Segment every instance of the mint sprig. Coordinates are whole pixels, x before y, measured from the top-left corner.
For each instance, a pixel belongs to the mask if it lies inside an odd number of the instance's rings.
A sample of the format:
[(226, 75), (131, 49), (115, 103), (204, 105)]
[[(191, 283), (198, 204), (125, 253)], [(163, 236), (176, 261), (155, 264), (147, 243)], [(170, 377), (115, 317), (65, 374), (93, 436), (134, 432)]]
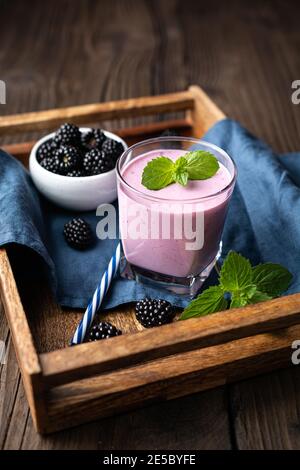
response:
[(232, 308), (242, 307), (247, 305), (269, 300), (280, 295), (287, 290), (292, 278), (291, 273), (281, 265), (272, 263), (267, 263), (252, 267), (249, 261), (241, 255), (233, 251), (228, 254), (221, 269), (219, 279), (219, 285), (210, 287), (202, 293), (185, 308), (180, 318), (182, 320), (193, 317), (197, 317)]
[(173, 182), (174, 180), (173, 174), (174, 170), (174, 164), (172, 160), (166, 157), (162, 156), (154, 159), (149, 162), (143, 172), (142, 179), (142, 184), (148, 188), (148, 189), (157, 190), (167, 186)]
[(224, 292), (220, 286), (212, 286), (207, 289), (199, 296), (188, 305), (183, 312), (180, 318), (182, 320), (194, 317), (204, 316), (211, 313), (224, 310), (227, 308), (227, 301), (224, 297)]
[(198, 150), (187, 153), (180, 157), (174, 162), (170, 158), (163, 156), (155, 158), (149, 162), (143, 170), (142, 179), (142, 183), (147, 189), (154, 190), (159, 190), (173, 183), (178, 183), (184, 186), (186, 186), (189, 179), (192, 180), (202, 180), (210, 178), (218, 171), (219, 167), (218, 161), (214, 155), (205, 151)]

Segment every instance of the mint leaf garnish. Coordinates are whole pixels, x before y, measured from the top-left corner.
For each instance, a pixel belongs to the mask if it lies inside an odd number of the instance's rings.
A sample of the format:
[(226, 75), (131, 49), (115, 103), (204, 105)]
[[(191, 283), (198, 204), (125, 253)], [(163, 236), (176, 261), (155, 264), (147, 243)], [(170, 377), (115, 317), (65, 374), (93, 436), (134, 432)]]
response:
[(188, 175), (189, 179), (194, 180), (202, 180), (207, 179), (213, 176), (217, 172), (219, 168), (219, 164), (217, 158), (212, 154), (206, 151), (201, 151), (194, 151), (187, 153), (184, 157), (187, 161), (187, 167)]
[(282, 266), (278, 264), (270, 263), (264, 263), (266, 264), (261, 264), (253, 268), (253, 281), (257, 286), (259, 290), (273, 297), (281, 294), (286, 291), (291, 281), (292, 277), (291, 273), (287, 269)]
[(245, 258), (239, 254), (235, 252), (230, 252), (226, 258), (221, 269), (220, 278), (220, 283), (225, 291), (236, 291), (244, 288), (252, 284), (252, 268), (250, 262)]
[(181, 157), (176, 160), (174, 164), (174, 168), (173, 177), (174, 181), (184, 186), (186, 186), (188, 180), (187, 161), (184, 157)]
[(181, 184), (182, 186), (186, 186), (188, 181), (188, 175), (187, 171), (183, 172), (178, 172), (174, 174), (174, 181), (177, 183)]
[(235, 308), (266, 301), (278, 296), (287, 290), (292, 278), (291, 273), (285, 268), (279, 264), (269, 263), (261, 264), (252, 268), (250, 262), (241, 255), (235, 252), (230, 252), (227, 256), (221, 269), (219, 280), (221, 284), (209, 288), (204, 291), (185, 308), (180, 318), (183, 320), (188, 318), (201, 316), (227, 309), (229, 301), (226, 299), (230, 298), (230, 303), (229, 308)]
[(170, 158), (162, 156), (149, 161), (143, 171), (142, 178), (142, 183), (147, 189), (156, 190), (162, 189), (172, 183), (178, 183), (184, 186), (187, 185), (188, 179), (193, 180), (203, 180), (212, 177), (219, 170), (219, 164), (217, 158), (212, 154), (205, 151), (198, 150), (196, 151), (190, 152), (180, 157), (174, 162)]
[(162, 156), (154, 159), (149, 162), (144, 169), (142, 176), (142, 184), (149, 189), (156, 190), (160, 189), (167, 186), (173, 182), (174, 163), (171, 159)]
[(184, 310), (179, 320), (184, 320), (193, 317), (204, 316), (211, 313), (224, 310), (227, 308), (227, 301), (224, 297), (224, 292), (220, 286), (212, 286), (207, 289), (189, 304)]

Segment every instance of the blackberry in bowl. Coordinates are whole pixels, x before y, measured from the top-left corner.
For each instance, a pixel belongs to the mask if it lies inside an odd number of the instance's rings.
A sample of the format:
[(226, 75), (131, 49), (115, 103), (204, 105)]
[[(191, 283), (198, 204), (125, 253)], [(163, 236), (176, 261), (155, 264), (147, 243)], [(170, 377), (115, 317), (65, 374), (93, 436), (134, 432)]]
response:
[(54, 160), (56, 160), (58, 165), (58, 173), (62, 175), (66, 175), (74, 170), (79, 170), (81, 166), (81, 162), (82, 158), (81, 152), (76, 147), (69, 145), (61, 145), (54, 153)]
[[(116, 172), (115, 167), (117, 158), (127, 149), (126, 143), (117, 135), (104, 130), (80, 127), (67, 123), (60, 127), (58, 131), (45, 136), (37, 142), (31, 151), (29, 165), (31, 176), (36, 187), (47, 199), (64, 208), (74, 210), (94, 210), (101, 204), (113, 202), (117, 197)], [(116, 143), (106, 145), (107, 150), (101, 149), (107, 141)], [(115, 151), (112, 156), (112, 147)]]
[(57, 146), (64, 145), (70, 145), (76, 147), (80, 144), (81, 140), (81, 134), (80, 130), (76, 125), (68, 123), (64, 123), (58, 130), (55, 134), (54, 138), (54, 142), (55, 142)]
[(115, 166), (115, 162), (111, 158), (111, 157), (101, 150), (93, 149), (85, 154), (83, 161), (83, 168), (87, 175), (94, 175), (102, 173), (112, 170)]
[(82, 144), (84, 148), (88, 151), (93, 149), (97, 149), (101, 150), (101, 148), (103, 144), (107, 138), (103, 130), (99, 129), (92, 129), (88, 132), (82, 134), (81, 139)]

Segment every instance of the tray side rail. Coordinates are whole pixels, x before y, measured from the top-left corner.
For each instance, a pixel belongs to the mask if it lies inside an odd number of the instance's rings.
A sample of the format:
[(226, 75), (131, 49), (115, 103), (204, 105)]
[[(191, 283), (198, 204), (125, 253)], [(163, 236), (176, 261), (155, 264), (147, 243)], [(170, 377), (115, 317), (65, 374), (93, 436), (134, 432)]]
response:
[(40, 355), (40, 361), (43, 373), (44, 386), (48, 389), (52, 387), (111, 371), (117, 370), (172, 355), (203, 348), (219, 345), (235, 340), (269, 332), (275, 332), (299, 324), (300, 320), (300, 294), (294, 294), (285, 297), (241, 308), (216, 313), (205, 317), (181, 321), (160, 327), (158, 331), (154, 329), (118, 337), (113, 339), (113, 348), (111, 342), (104, 342), (100, 345), (96, 343), (85, 343), (73, 347), (46, 353)]
[(6, 250), (0, 247), (0, 292), (6, 315), (9, 325), (16, 354), (20, 368), (27, 397), (35, 426), (38, 428), (38, 423), (43, 420), (46, 414), (45, 402), (43, 398), (43, 383), (42, 370), (38, 354), (37, 354), (29, 327), (26, 315), (22, 304)]
[(157, 114), (171, 112), (191, 110), (194, 106), (194, 94), (188, 90), (186, 91), (147, 97), (134, 98), (125, 100), (113, 101), (102, 103), (97, 103), (33, 112), (4, 116), (0, 117), (0, 136), (16, 134), (22, 132), (48, 130), (56, 128), (63, 123), (67, 121), (77, 124), (107, 120), (111, 120)]

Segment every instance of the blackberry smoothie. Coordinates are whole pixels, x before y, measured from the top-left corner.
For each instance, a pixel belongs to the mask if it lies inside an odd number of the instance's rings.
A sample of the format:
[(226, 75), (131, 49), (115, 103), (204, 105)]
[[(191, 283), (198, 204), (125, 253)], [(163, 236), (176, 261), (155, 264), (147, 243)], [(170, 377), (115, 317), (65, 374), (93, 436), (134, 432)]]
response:
[(188, 139), (178, 138), (178, 148), (174, 148), (177, 141), (173, 138), (170, 146), (165, 138), (158, 138), (134, 146), (125, 153), (119, 163), (118, 192), (120, 219), (120, 230), (124, 254), (128, 263), (145, 276), (165, 283), (191, 285), (194, 279), (200, 276), (214, 262), (218, 252), (229, 200), (233, 189), (235, 177), (235, 167), (227, 154), (220, 149), (200, 141), (195, 141), (198, 148), (210, 147), (210, 151), (218, 158), (219, 170), (210, 178), (203, 180), (188, 180), (186, 187), (175, 182), (159, 190), (148, 190), (142, 183), (142, 173), (148, 162), (160, 156), (164, 156), (174, 161), (188, 152), (193, 143)]

